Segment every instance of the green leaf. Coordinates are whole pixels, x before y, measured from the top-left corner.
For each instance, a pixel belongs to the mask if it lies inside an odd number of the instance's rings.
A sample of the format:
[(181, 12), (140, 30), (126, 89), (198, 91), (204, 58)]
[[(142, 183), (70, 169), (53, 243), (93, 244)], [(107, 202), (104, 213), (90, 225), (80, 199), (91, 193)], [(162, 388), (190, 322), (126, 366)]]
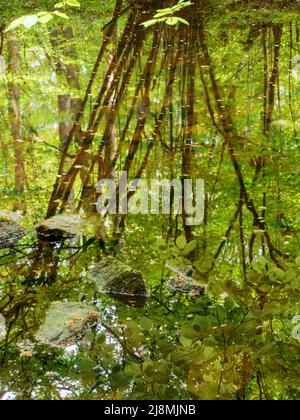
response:
[(207, 346), (205, 347), (204, 348), (203, 356), (205, 359), (209, 359), (214, 358), (216, 357), (216, 353), (214, 348)]
[(150, 27), (157, 24), (157, 23), (164, 22), (165, 20), (165, 18), (160, 18), (162, 19), (153, 19), (145, 22), (140, 25), (142, 25), (146, 28)]
[(125, 369), (124, 370), (125, 374), (129, 377), (135, 378), (141, 376), (142, 376), (142, 371), (140, 365), (136, 363), (131, 363), (130, 365), (126, 365)]
[(154, 365), (152, 361), (150, 360), (146, 360), (143, 364), (143, 370), (146, 376), (152, 376), (154, 368)]
[(170, 363), (163, 359), (157, 361), (155, 367), (157, 370), (158, 371), (166, 375), (169, 374), (170, 370)]
[(125, 386), (128, 384), (128, 378), (124, 372), (122, 371), (118, 371), (120, 372), (113, 373), (111, 376), (111, 383), (114, 388)]
[(172, 13), (172, 8), (165, 8), (163, 9), (159, 9), (157, 10), (157, 14), (168, 13)]
[(54, 11), (53, 14), (57, 16), (67, 20), (69, 19), (68, 15), (67, 15), (64, 13), (58, 11)]
[(168, 15), (173, 14), (173, 13), (172, 9), (168, 8), (167, 9), (163, 9), (158, 11), (159, 12), (154, 15), (154, 17), (155, 19), (168, 16)]
[(182, 23), (189, 26), (190, 25), (188, 21), (182, 18), (178, 17), (177, 20)]
[(22, 25), (23, 21), (23, 17), (19, 18), (11, 22), (11, 24), (6, 28), (5, 32), (8, 32), (12, 30), (17, 28)]
[(261, 274), (263, 274), (266, 270), (267, 265), (267, 261), (265, 257), (261, 256), (259, 256), (257, 260), (253, 262), (252, 266), (255, 271)]
[(177, 248), (178, 247), (180, 250), (184, 250), (187, 244), (187, 243), (186, 239), (184, 235), (181, 235), (183, 236), (178, 237), (176, 241)]
[(188, 338), (183, 335), (181, 336), (180, 336), (179, 340), (182, 345), (182, 346), (186, 348), (191, 347), (191, 346), (193, 342), (192, 340)]
[(64, 8), (65, 7), (65, 3), (64, 2), (60, 2), (56, 4), (55, 4), (54, 8), (55, 6), (55, 10), (56, 9)]
[(91, 343), (93, 343), (95, 338), (94, 334), (92, 332), (88, 332), (85, 336), (85, 339)]
[(65, 2), (68, 6), (73, 7), (80, 8), (80, 3), (76, 0), (65, 0)]
[(184, 337), (187, 338), (191, 340), (195, 340), (195, 339), (199, 338), (199, 332), (198, 332), (191, 326), (187, 325), (182, 328), (182, 332)]
[(38, 21), (43, 24), (46, 24), (51, 21), (54, 17), (52, 13), (46, 13), (44, 14), (40, 16), (39, 15)]
[(177, 24), (179, 20), (178, 19), (177, 17), (171, 17), (166, 20), (166, 24), (173, 26)]
[(194, 327), (195, 331), (199, 332), (203, 331), (206, 332), (210, 330), (212, 326), (212, 324), (211, 320), (208, 316), (204, 316), (196, 315), (192, 322)]
[(88, 372), (92, 370), (93, 369), (95, 365), (93, 361), (89, 360), (87, 360), (83, 359), (83, 360), (78, 361), (77, 365), (77, 369), (82, 372), (84, 371)]
[(198, 241), (196, 240), (192, 240), (194, 241), (189, 242), (186, 246), (183, 251), (183, 256), (187, 256), (196, 249), (198, 245)]
[(168, 247), (166, 241), (164, 239), (161, 239), (157, 240), (157, 241), (155, 245), (155, 248), (162, 251), (162, 250), (166, 250)]
[(105, 344), (106, 338), (105, 334), (101, 334), (97, 337), (96, 341), (97, 345), (101, 345)]
[(152, 320), (146, 317), (143, 317), (139, 322), (140, 327), (144, 330), (146, 331), (150, 331), (152, 329), (153, 325), (153, 324)]
[(193, 4), (192, 2), (188, 1), (180, 1), (179, 3), (171, 8), (173, 12), (173, 13), (181, 10), (184, 8), (185, 8)]
[(25, 27), (28, 29), (34, 26), (38, 21), (38, 16), (36, 15), (25, 15), (27, 16), (23, 16), (11, 22), (11, 24), (6, 28), (5, 32), (8, 32), (13, 30), (23, 25)]

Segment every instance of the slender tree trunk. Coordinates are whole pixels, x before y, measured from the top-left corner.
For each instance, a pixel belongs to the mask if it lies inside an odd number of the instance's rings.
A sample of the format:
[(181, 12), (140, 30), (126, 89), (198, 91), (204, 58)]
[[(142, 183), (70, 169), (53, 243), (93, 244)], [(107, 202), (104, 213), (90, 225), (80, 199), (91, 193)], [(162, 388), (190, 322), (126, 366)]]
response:
[[(80, 126), (80, 122), (84, 113), (84, 111), (88, 103), (92, 89), (102, 61), (112, 34), (113, 34), (119, 15), (120, 17), (123, 0), (117, 0), (113, 19), (107, 27), (106, 34), (104, 38), (98, 55), (86, 90), (85, 95), (77, 114), (72, 128), (67, 141), (64, 147), (64, 151), (59, 165), (58, 174), (53, 189), (49, 203), (47, 213), (48, 218), (52, 216), (57, 212), (59, 205), (58, 199), (64, 194), (65, 188), (62, 188), (61, 183), (61, 178), (66, 182), (73, 181), (70, 178), (70, 174), (64, 175), (64, 168), (68, 150), (73, 139), (76, 134), (76, 130), (78, 130)], [(95, 133), (87, 132), (85, 140), (84, 138), (85, 145), (83, 145), (78, 153), (79, 157), (76, 157), (75, 164), (82, 164), (82, 156), (90, 146)], [(76, 172), (74, 179), (75, 179), (77, 174)]]
[[(79, 77), (79, 69), (75, 62), (77, 55), (74, 43), (74, 34), (71, 26), (60, 30), (53, 30), (51, 33), (51, 40), (56, 56), (56, 70), (58, 78), (63, 82), (67, 82), (68, 86), (79, 93), (80, 86)], [(73, 126), (73, 123), (80, 108), (81, 102), (78, 98), (73, 98), (71, 94), (62, 94), (58, 96), (59, 126), (59, 135), (62, 145), (65, 146)], [(80, 127), (77, 127), (74, 137), (75, 141), (80, 142)], [(64, 63), (64, 58), (68, 59), (69, 63)]]
[(15, 38), (9, 36), (7, 40), (8, 56), (8, 88), (9, 110), (9, 114), (14, 151), (15, 167), (15, 190), (17, 194), (23, 193), (25, 188), (25, 175), (24, 152), (24, 145), (22, 135), (22, 127), (20, 103), (20, 93), (18, 83), (18, 78), (21, 64), (20, 61), (20, 54), (18, 42)]
[[(182, 155), (182, 179), (184, 195), (186, 194), (184, 187), (184, 180), (191, 179), (192, 175), (193, 157), (192, 147), (195, 124), (195, 64), (195, 51), (193, 45), (193, 38), (194, 30), (190, 34), (189, 53), (186, 52), (187, 60), (189, 64), (184, 64), (185, 68), (183, 78), (187, 79), (186, 94), (187, 100), (182, 105), (184, 112), (183, 118), (184, 122), (183, 132), (184, 132)], [(185, 208), (183, 208), (183, 224), (187, 242), (193, 241), (193, 228), (186, 224), (187, 213)]]

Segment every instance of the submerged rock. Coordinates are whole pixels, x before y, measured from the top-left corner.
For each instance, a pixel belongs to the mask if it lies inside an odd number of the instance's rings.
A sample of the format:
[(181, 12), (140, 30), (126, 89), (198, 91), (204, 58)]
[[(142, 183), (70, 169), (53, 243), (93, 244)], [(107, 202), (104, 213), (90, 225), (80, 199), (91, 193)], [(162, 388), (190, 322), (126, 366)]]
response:
[(62, 348), (67, 346), (72, 345), (81, 340), (86, 331), (87, 328), (99, 321), (100, 316), (95, 307), (80, 303), (72, 302), (54, 302), (47, 313), (45, 321), (36, 335), (36, 339), (40, 344), (44, 344)]
[(146, 283), (141, 273), (124, 264), (112, 257), (107, 257), (98, 264), (94, 269), (90, 271), (89, 276), (92, 279), (97, 283), (100, 292), (115, 295), (119, 295), (139, 297), (149, 297), (149, 292)]
[(16, 222), (22, 221), (22, 217), (17, 213), (13, 213), (5, 211), (0, 211), (0, 248), (8, 248), (13, 245), (20, 241), (23, 237), (27, 235), (27, 231)]
[(66, 239), (70, 239), (75, 237), (84, 233), (84, 225), (80, 217), (76, 215), (72, 215), (60, 214), (46, 220), (36, 227), (37, 237), (41, 240), (47, 242), (58, 242)]
[(17, 223), (21, 223), (22, 222), (24, 218), (20, 213), (16, 212), (12, 212), (5, 210), (0, 210), (0, 219), (8, 220), (13, 221)]
[(181, 269), (169, 266), (168, 268), (175, 272), (177, 274), (167, 282), (168, 287), (174, 290), (178, 293), (189, 295), (193, 297), (202, 297), (205, 293), (205, 286), (198, 283), (196, 281), (193, 277), (193, 270), (190, 266), (185, 269)]

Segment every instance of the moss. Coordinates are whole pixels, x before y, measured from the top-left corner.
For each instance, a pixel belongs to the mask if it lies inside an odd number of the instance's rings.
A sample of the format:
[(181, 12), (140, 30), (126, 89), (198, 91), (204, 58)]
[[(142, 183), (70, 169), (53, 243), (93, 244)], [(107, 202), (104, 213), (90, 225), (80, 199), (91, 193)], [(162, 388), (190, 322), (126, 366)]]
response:
[(111, 257), (107, 257), (98, 264), (90, 273), (90, 277), (97, 283), (100, 292), (104, 293), (120, 295), (139, 296), (148, 296), (149, 292), (145, 281), (142, 275), (139, 271), (134, 270), (130, 267)]

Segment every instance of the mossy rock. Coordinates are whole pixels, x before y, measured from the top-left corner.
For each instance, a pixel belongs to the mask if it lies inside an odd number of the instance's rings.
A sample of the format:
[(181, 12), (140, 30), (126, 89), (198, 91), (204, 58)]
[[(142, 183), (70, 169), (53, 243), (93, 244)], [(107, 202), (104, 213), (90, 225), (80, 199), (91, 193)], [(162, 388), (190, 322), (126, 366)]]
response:
[(15, 221), (22, 221), (22, 217), (18, 215), (20, 214), (2, 211), (0, 213), (0, 248), (8, 248), (20, 241), (23, 237), (27, 235), (27, 231)]
[(18, 212), (11, 212), (7, 210), (0, 210), (0, 219), (7, 220), (9, 220), (13, 222), (20, 223), (23, 221), (24, 217)]
[(38, 239), (47, 242), (58, 242), (66, 239), (70, 239), (83, 234), (84, 232), (84, 224), (79, 216), (75, 215), (60, 214), (46, 220), (36, 227), (36, 231)]
[(61, 348), (75, 344), (82, 339), (87, 329), (100, 320), (100, 316), (95, 307), (80, 303), (72, 302), (54, 302), (47, 313), (45, 321), (36, 335), (36, 340), (41, 344), (43, 344)]
[(188, 295), (192, 297), (202, 297), (206, 292), (205, 286), (198, 283), (196, 281), (192, 276), (193, 275), (193, 271), (191, 267), (187, 267), (186, 269), (180, 269), (173, 267), (168, 267), (172, 270), (177, 274), (167, 282), (168, 287), (179, 293)]
[(89, 277), (96, 282), (100, 292), (115, 295), (133, 296), (138, 297), (140, 296), (145, 297), (149, 297), (149, 291), (145, 281), (141, 273), (122, 263), (118, 260), (112, 257), (107, 257), (100, 262), (95, 268), (90, 271)]

